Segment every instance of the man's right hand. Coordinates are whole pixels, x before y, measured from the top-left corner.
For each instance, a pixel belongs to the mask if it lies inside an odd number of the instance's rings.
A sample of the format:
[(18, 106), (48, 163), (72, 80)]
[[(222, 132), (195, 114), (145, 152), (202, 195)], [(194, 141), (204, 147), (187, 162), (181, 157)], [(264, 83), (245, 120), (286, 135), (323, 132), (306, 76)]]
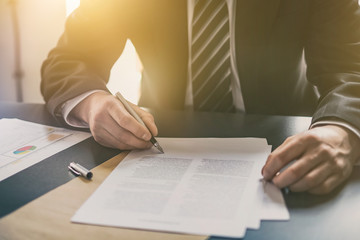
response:
[[(152, 145), (149, 141), (151, 137), (149, 130), (128, 113), (124, 106), (115, 96), (105, 92), (95, 92), (87, 97), (82, 101), (70, 112), (70, 116), (78, 119), (87, 123), (94, 138), (97, 142), (104, 146), (123, 150), (140, 149), (150, 148)], [(151, 114), (141, 109), (137, 106), (129, 102), (132, 107), (139, 115), (154, 136), (156, 136), (158, 131)]]

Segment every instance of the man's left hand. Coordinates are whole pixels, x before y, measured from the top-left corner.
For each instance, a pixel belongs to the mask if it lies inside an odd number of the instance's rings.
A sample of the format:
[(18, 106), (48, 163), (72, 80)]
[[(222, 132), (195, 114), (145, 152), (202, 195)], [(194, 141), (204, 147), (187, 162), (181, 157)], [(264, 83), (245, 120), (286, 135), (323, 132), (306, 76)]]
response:
[[(324, 194), (330, 192), (349, 177), (352, 171), (354, 165), (359, 158), (360, 154), (360, 138), (347, 129), (336, 125), (325, 125), (313, 128), (305, 132), (289, 137), (286, 141), (270, 154), (262, 171), (264, 179), (271, 180), (274, 184), (280, 188), (287, 187), (292, 191), (296, 192), (307, 191), (314, 194)], [(294, 159), (294, 163), (284, 170), (280, 171)]]

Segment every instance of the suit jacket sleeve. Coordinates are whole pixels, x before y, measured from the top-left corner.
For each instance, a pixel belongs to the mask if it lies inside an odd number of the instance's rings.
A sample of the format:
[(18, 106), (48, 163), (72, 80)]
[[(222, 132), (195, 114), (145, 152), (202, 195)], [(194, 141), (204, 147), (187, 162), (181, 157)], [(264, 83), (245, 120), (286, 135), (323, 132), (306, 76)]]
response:
[[(119, 16), (115, 10), (125, 6), (119, 6), (128, 4), (127, 1), (110, 1), (90, 0), (81, 2), (81, 6), (71, 14), (67, 20), (64, 31), (57, 45), (49, 54), (47, 58), (43, 63), (41, 70), (42, 81), (41, 82), (41, 91), (46, 102), (49, 110), (52, 114), (60, 119), (61, 107), (64, 102), (77, 96), (85, 92), (97, 89), (108, 91), (106, 85), (109, 78), (111, 68), (120, 55), (122, 51), (128, 35), (127, 28), (129, 19), (126, 19), (127, 16)], [(120, 5), (114, 6), (115, 3)]]
[(320, 0), (318, 1), (313, 1), (312, 16), (310, 20), (311, 31), (309, 33), (305, 51), (306, 60), (308, 68), (307, 77), (317, 88), (320, 94), (320, 97), (317, 108), (313, 116), (313, 122), (326, 119), (340, 119), (350, 124), (360, 130), (360, 28), (360, 9), (357, 1), (353, 0), (344, 0), (340, 1), (336, 0)]

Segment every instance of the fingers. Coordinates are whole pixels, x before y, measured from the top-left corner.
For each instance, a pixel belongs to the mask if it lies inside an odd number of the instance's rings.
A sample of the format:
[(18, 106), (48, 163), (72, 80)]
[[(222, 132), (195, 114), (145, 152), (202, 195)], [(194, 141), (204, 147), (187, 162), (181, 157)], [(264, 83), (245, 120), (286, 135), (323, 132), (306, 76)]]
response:
[[(264, 178), (268, 180), (272, 180), (275, 185), (281, 188), (285, 187), (289, 187), (291, 191), (297, 192), (306, 191), (316, 194), (323, 194), (331, 191), (350, 176), (354, 161), (353, 157), (358, 158), (358, 154), (354, 155), (348, 140), (348, 136), (345, 131), (341, 131), (333, 127), (320, 127), (292, 137), (288, 139), (271, 154), (262, 170)], [(293, 161), (292, 165), (288, 166), (286, 165)], [(288, 168), (284, 169), (285, 165)]]
[(130, 103), (131, 106), (140, 117), (143, 121), (152, 134), (153, 136), (157, 136), (158, 132), (158, 130), (155, 123), (154, 118), (151, 114), (141, 109), (141, 108), (134, 104)]
[(317, 168), (311, 169), (297, 181), (287, 185), (288, 187), (289, 185), (290, 190), (296, 192), (306, 191), (313, 188), (318, 186), (326, 180), (333, 172), (332, 165), (325, 162), (324, 164), (321, 164), (316, 167)]
[(302, 142), (300, 138), (294, 137), (290, 137), (280, 146), (270, 154), (262, 170), (262, 172), (264, 179), (269, 180), (273, 178), (281, 169), (292, 161), (296, 159), (304, 153), (306, 149), (306, 144)]
[(106, 147), (122, 149), (123, 150), (129, 150), (133, 148), (135, 148), (134, 147), (125, 143), (120, 141), (106, 131), (99, 131), (95, 133), (93, 133), (93, 135), (94, 139), (99, 143), (104, 146)]
[(148, 129), (137, 121), (125, 108), (120, 102), (115, 99), (115, 102), (112, 102), (112, 104), (109, 108), (108, 112), (111, 117), (115, 122), (118, 125), (122, 128), (125, 129), (131, 133), (137, 138), (142, 139), (145, 141), (149, 141), (151, 137), (151, 135)]
[(294, 163), (281, 173), (273, 177), (272, 180), (274, 184), (281, 188), (292, 185), (292, 184), (296, 183), (299, 179), (303, 177), (310, 171), (315, 167), (318, 166), (319, 159), (312, 157), (304, 157), (294, 162)]
[(317, 195), (330, 193), (333, 189), (334, 189), (341, 183), (343, 182), (343, 179), (342, 179), (340, 174), (336, 174), (329, 177), (323, 182), (318, 186), (311, 189), (307, 192)]
[[(302, 154), (297, 161), (296, 161), (283, 172), (273, 178), (273, 182), (280, 187), (290, 186), (296, 182), (298, 187), (303, 191), (307, 190), (312, 187), (319, 181), (323, 181), (325, 177), (332, 171), (334, 170), (332, 162), (335, 158), (333, 151), (329, 146), (322, 144), (316, 144), (312, 141), (311, 147), (307, 147)], [(302, 145), (307, 146), (307, 143)], [(300, 179), (301, 179), (301, 182), (297, 182)], [(323, 178), (322, 175), (326, 175)]]
[(141, 138), (138, 138), (132, 133), (126, 129), (118, 125), (118, 124), (111, 116), (107, 117), (103, 116), (100, 122), (94, 121), (90, 128), (96, 141), (100, 143), (105, 146), (126, 150), (131, 149), (139, 149), (151, 147), (151, 145), (148, 141)]
[[(147, 127), (138, 122), (125, 108), (120, 101), (110, 94), (102, 92), (92, 94), (81, 103), (79, 111), (86, 115), (81, 119), (85, 119), (88, 123), (95, 140), (101, 144), (108, 147), (123, 149), (141, 149), (148, 148), (152, 146), (150, 142), (151, 135)], [(157, 134), (157, 129), (153, 119), (152, 115), (139, 108), (136, 105), (136, 111), (148, 125), (153, 133)]]
[(304, 191), (308, 191), (314, 194), (323, 194), (331, 192), (332, 190), (344, 181), (350, 176), (352, 168), (352, 164), (348, 164), (343, 160), (335, 157), (325, 161), (321, 164), (312, 170), (302, 178), (298, 181), (290, 186), (290, 190), (296, 192)]

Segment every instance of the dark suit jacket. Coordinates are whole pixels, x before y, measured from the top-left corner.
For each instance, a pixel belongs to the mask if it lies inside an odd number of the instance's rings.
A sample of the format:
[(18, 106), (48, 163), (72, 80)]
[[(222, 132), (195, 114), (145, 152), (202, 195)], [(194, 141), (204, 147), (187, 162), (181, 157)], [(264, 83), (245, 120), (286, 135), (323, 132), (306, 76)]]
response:
[[(313, 121), (325, 118), (338, 118), (360, 129), (360, 61), (360, 11), (356, 0), (237, 0), (236, 11), (236, 49), (238, 68), (246, 110), (249, 113), (300, 115), (313, 115)], [(187, 0), (89, 0), (82, 2), (80, 7), (68, 18), (64, 34), (43, 64), (41, 89), (50, 111), (55, 115), (64, 101), (90, 90), (101, 89), (105, 90), (111, 67), (120, 55), (127, 37), (131, 39), (136, 48), (144, 67), (140, 105), (148, 107), (183, 109), (184, 104), (187, 74), (188, 48), (187, 29)]]

